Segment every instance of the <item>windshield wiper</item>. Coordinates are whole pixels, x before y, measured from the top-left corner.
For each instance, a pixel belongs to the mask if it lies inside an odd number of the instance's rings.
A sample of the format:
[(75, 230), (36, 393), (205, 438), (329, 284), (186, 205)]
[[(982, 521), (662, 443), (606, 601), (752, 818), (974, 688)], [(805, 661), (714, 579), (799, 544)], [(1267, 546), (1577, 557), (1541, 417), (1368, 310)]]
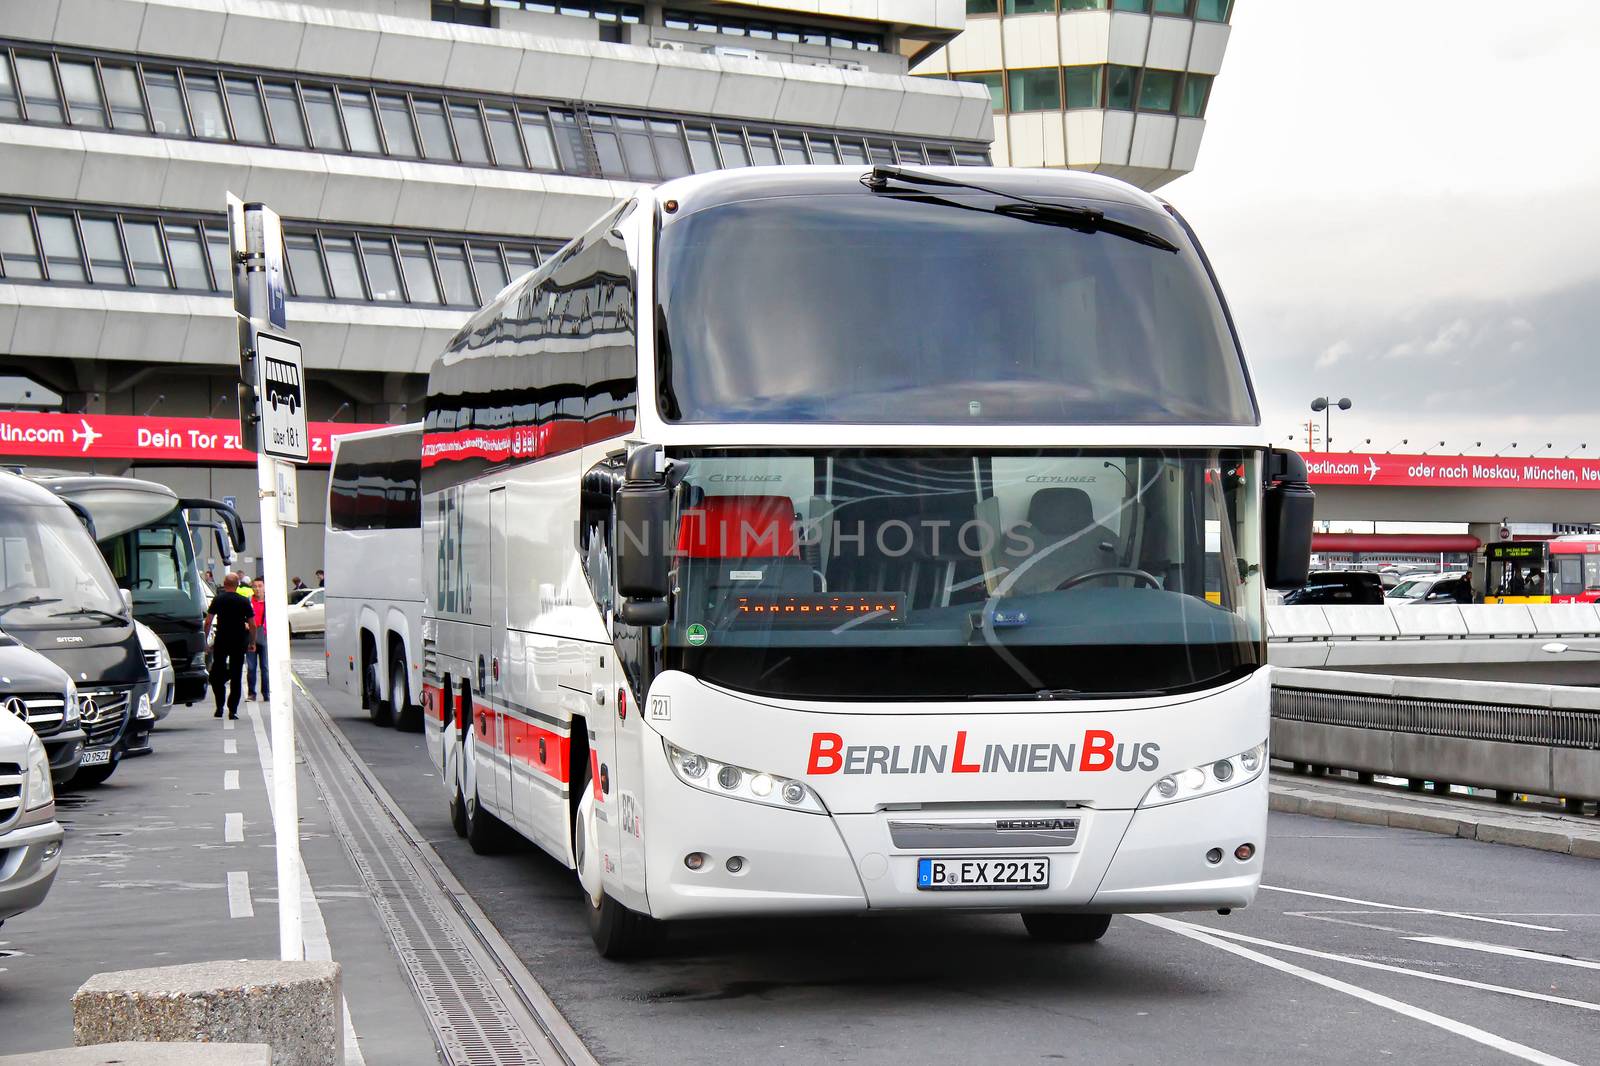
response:
[(84, 616), (99, 617), (110, 622), (123, 622), (125, 618), (121, 615), (91, 607), (81, 607), (72, 609), (50, 613), (50, 617), (54, 618), (74, 616)]
[(863, 185), (876, 192), (887, 191), (890, 180), (908, 184), (962, 189), (984, 193), (1011, 202), (988, 209), (938, 197), (922, 197), (923, 202), (999, 214), (1023, 221), (1069, 228), (1089, 233), (1104, 232), (1169, 252), (1178, 252), (1178, 247), (1160, 235), (1138, 226), (1108, 217), (1099, 209), (1043, 201), (969, 182), (890, 166), (876, 166), (861, 179)]
[(6, 603), (0, 605), (0, 612), (16, 608), (62, 602), (60, 597), (48, 597), (37, 595)]
[(1031, 700), (1135, 698), (1169, 695), (1165, 691), (1158, 689), (1135, 689), (1111, 691), (1084, 690), (1067, 687), (1055, 688), (1041, 688), (1032, 692), (988, 693), (968, 694), (967, 701), (1008, 701)]

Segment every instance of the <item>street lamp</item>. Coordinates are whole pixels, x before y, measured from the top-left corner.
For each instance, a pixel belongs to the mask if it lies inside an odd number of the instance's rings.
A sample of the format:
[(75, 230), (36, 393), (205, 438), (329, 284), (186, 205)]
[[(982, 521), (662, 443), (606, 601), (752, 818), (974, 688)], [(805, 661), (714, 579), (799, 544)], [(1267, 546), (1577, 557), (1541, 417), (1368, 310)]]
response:
[(336, 421), (337, 418), (340, 413), (351, 406), (350, 402), (346, 401), (340, 404), (329, 417), (330, 422)]
[(1430, 445), (1422, 450), (1419, 454), (1426, 455), (1435, 447), (1442, 448), (1445, 446), (1446, 442), (1442, 440), (1435, 445)]
[(1508, 450), (1518, 448), (1518, 442), (1513, 441), (1495, 452), (1494, 455), (1498, 457), (1504, 452)]
[(1386, 453), (1393, 453), (1395, 446), (1405, 446), (1409, 445), (1409, 438), (1401, 439), (1401, 440), (1385, 449)]
[(1351, 400), (1347, 397), (1341, 398), (1335, 402), (1327, 396), (1319, 396), (1311, 402), (1310, 409), (1315, 413), (1324, 413), (1325, 418), (1324, 451), (1331, 450), (1331, 410), (1334, 406), (1343, 411), (1349, 411), (1353, 405)]
[(1576, 448), (1568, 453), (1564, 458), (1573, 458), (1578, 452), (1587, 450), (1588, 446), (1586, 442), (1582, 442), (1578, 444)]

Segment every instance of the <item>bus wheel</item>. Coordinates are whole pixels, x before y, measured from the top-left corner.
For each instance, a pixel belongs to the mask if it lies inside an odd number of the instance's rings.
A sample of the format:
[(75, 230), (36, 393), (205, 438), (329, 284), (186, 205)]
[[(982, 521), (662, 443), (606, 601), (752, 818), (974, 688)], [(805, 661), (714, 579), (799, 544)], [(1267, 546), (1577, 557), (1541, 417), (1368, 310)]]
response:
[(396, 729), (408, 732), (420, 732), (422, 728), (422, 714), (421, 707), (410, 702), (407, 697), (408, 681), (406, 668), (402, 656), (395, 655), (390, 665), (390, 705)]
[(467, 827), (465, 803), (460, 784), (458, 779), (449, 802), (450, 822), (457, 836), (465, 838), (467, 834)]
[(505, 845), (507, 829), (503, 822), (482, 807), (474, 789), (474, 794), (461, 805), (464, 823), (464, 835), (473, 851), (481, 856), (498, 853)]
[(1099, 940), (1107, 931), (1111, 918), (1109, 914), (1025, 913), (1020, 916), (1030, 936), (1037, 940), (1056, 943), (1087, 943)]
[(601, 875), (599, 851), (593, 842), (597, 839), (592, 771), (586, 770), (583, 781), (583, 795), (574, 824), (574, 857), (592, 939), (600, 955), (609, 959), (624, 959), (647, 954), (658, 940), (659, 924), (648, 916), (630, 909), (605, 892)]
[(378, 674), (378, 666), (374, 658), (368, 658), (364, 664), (363, 675), (362, 703), (370, 719), (375, 725), (384, 726), (390, 725), (392, 716), (390, 706), (381, 698)]

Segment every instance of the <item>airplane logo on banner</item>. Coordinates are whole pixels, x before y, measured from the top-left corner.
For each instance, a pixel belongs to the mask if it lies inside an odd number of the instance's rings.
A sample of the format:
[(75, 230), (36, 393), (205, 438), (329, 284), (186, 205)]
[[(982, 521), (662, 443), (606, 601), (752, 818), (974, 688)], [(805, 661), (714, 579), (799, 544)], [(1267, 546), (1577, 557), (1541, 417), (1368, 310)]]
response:
[(96, 440), (101, 438), (103, 434), (94, 430), (86, 419), (80, 421), (81, 431), (77, 430), (72, 431), (72, 438), (74, 442), (82, 441), (81, 452), (86, 453)]

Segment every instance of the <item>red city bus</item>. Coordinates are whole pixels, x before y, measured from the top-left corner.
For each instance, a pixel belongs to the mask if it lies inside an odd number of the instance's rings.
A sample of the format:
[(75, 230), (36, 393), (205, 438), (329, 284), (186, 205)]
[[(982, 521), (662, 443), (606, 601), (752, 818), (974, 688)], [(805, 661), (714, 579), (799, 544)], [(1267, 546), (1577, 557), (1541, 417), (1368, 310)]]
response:
[(1570, 535), (1544, 541), (1522, 541), (1491, 544), (1486, 547), (1487, 585), (1486, 603), (1600, 603), (1600, 535)]

